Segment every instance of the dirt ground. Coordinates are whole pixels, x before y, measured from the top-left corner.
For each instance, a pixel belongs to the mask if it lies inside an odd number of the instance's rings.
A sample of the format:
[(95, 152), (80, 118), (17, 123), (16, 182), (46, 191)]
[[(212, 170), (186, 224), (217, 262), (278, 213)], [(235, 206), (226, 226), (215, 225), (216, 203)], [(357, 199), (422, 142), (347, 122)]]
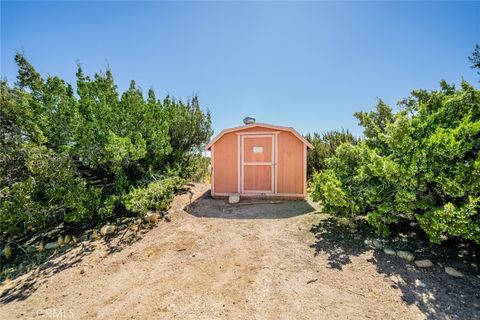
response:
[(34, 274), (28, 274), (0, 286), (0, 319), (34, 318), (59, 319), (342, 319), (480, 319), (480, 287), (474, 276), (454, 280), (437, 267), (427, 270), (420, 270), (398, 258), (387, 256), (381, 252), (366, 248), (361, 235), (354, 233), (347, 233), (327, 215), (317, 213), (314, 205), (306, 201), (283, 201), (279, 203), (265, 203), (230, 205), (223, 200), (213, 200), (208, 195), (208, 187), (200, 184), (191, 185), (191, 191), (176, 197), (172, 207), (172, 221), (160, 223), (131, 245), (111, 250), (116, 238), (110, 241), (98, 240), (71, 250), (45, 265)]

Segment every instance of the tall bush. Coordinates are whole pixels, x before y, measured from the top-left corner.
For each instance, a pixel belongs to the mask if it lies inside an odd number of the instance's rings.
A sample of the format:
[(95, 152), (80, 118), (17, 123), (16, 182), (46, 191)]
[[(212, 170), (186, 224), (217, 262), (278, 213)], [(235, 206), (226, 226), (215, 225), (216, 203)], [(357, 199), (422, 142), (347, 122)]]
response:
[(326, 169), (314, 175), (311, 187), (314, 199), (322, 201), (328, 211), (341, 215), (353, 215), (366, 214), (367, 221), (381, 234), (389, 234), (391, 225), (403, 220), (417, 221), (433, 242), (440, 242), (450, 237), (456, 237), (472, 240), (480, 244), (480, 91), (464, 81), (459, 89), (442, 81), (440, 90), (428, 92), (424, 90), (413, 91), (410, 97), (399, 103), (400, 110), (396, 112), (380, 100), (375, 111), (355, 113), (364, 129), (364, 140), (357, 145), (344, 144), (337, 148), (334, 156), (326, 160)]
[[(142, 213), (146, 210), (133, 210), (133, 202), (162, 200), (146, 207), (158, 210), (164, 209), (183, 179), (189, 180), (203, 170), (193, 159), (201, 157), (201, 151), (212, 134), (210, 114), (202, 110), (196, 95), (186, 103), (168, 96), (162, 100), (157, 99), (153, 90), (149, 90), (146, 98), (133, 80), (128, 89), (120, 94), (109, 69), (92, 77), (85, 75), (79, 65), (76, 75), (76, 93), (71, 85), (56, 76), (42, 77), (28, 62), (22, 54), (16, 54), (15, 59), (19, 69), (17, 81), (13, 86), (4, 81), (0, 81), (0, 174), (0, 231), (9, 235), (32, 230), (40, 230), (58, 222), (75, 223), (101, 220), (126, 211)], [(167, 175), (169, 179), (158, 179)]]
[(358, 139), (351, 134), (348, 130), (332, 130), (334, 131), (329, 131), (322, 134), (316, 132), (307, 134), (305, 137), (314, 147), (314, 149), (308, 152), (307, 163), (307, 170), (308, 178), (312, 176), (314, 172), (325, 169), (325, 160), (334, 155), (336, 148), (343, 143), (357, 144)]

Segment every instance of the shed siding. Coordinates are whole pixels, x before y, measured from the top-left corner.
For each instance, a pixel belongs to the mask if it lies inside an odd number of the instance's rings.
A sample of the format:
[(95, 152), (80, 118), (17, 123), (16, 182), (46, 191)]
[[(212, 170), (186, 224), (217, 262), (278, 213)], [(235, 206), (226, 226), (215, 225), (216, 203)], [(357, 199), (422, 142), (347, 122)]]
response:
[(287, 131), (283, 131), (262, 127), (249, 128), (242, 129), (224, 134), (214, 145), (213, 159), (214, 167), (213, 182), (215, 194), (227, 194), (239, 192), (238, 187), (238, 170), (239, 166), (238, 159), (238, 134), (245, 132), (260, 132), (264, 133), (271, 132), (278, 132), (277, 141), (277, 170), (276, 168), (277, 189), (276, 193), (290, 195), (300, 195), (304, 194), (305, 177), (305, 144), (292, 133)]
[(238, 164), (237, 159), (238, 156), (237, 151), (237, 135), (233, 132), (225, 135), (215, 143), (214, 150), (214, 176), (213, 174), (214, 182), (214, 193), (238, 193), (238, 179), (237, 168)]
[(278, 165), (277, 174), (277, 193), (290, 194), (303, 194), (304, 192), (303, 188), (304, 184), (304, 144), (296, 137), (292, 133), (283, 131), (278, 136), (278, 150), (277, 167)]

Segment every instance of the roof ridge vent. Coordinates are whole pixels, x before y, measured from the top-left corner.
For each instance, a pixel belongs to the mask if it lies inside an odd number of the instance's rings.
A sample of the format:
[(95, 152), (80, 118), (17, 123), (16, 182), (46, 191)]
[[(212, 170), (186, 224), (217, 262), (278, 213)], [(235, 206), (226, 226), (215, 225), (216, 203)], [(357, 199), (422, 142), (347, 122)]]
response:
[(256, 119), (253, 117), (248, 116), (244, 118), (243, 121), (245, 125), (253, 124), (256, 123)]

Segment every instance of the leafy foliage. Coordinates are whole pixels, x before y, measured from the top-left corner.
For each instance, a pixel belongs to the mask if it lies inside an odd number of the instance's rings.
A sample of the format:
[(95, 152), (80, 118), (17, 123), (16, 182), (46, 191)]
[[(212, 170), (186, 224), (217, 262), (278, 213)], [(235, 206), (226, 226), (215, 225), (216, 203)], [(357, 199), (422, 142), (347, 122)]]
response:
[(478, 44), (476, 44), (475, 48), (471, 55), (471, 56), (468, 57), (471, 63), (472, 63), (471, 68), (474, 69), (478, 69), (476, 73), (480, 75), (480, 45)]
[(396, 113), (382, 101), (378, 102), (376, 111), (355, 113), (364, 129), (364, 139), (356, 145), (346, 143), (337, 148), (334, 156), (326, 160), (326, 169), (314, 174), (311, 185), (313, 198), (322, 201), (328, 211), (341, 215), (366, 215), (367, 220), (380, 234), (389, 235), (390, 226), (404, 220), (417, 221), (433, 242), (440, 242), (450, 237), (459, 237), (480, 243), (480, 91), (463, 81), (459, 90), (441, 81), (441, 90), (429, 92), (422, 90), (413, 91), (410, 97), (399, 103), (400, 110)]
[(0, 231), (9, 234), (43, 229), (52, 224), (63, 222), (74, 223), (101, 220), (128, 211), (143, 214), (145, 208), (159, 210), (165, 209), (181, 181), (199, 177), (207, 172), (208, 161), (200, 153), (212, 134), (210, 114), (201, 110), (197, 96), (186, 102), (180, 101), (168, 96), (162, 100), (157, 99), (153, 90), (149, 90), (146, 99), (133, 80), (128, 89), (120, 95), (109, 69), (92, 77), (86, 76), (79, 65), (77, 73), (76, 94), (70, 84), (55, 76), (41, 77), (21, 54), (16, 54), (15, 59), (19, 68), (17, 83), (12, 86), (5, 81), (0, 81), (0, 148)]
[(125, 197), (124, 203), (127, 209), (132, 212), (144, 214), (151, 210), (157, 211), (158, 210), (162, 210), (169, 205), (170, 202), (178, 188), (182, 185), (183, 181), (177, 174), (172, 176), (163, 178), (150, 183), (144, 188), (133, 188)]
[(314, 146), (313, 150), (309, 151), (307, 159), (307, 173), (310, 178), (314, 172), (325, 169), (325, 160), (334, 155), (336, 148), (343, 143), (357, 144), (358, 140), (347, 130), (336, 131), (335, 130), (320, 134), (316, 132), (312, 134), (308, 134), (304, 137)]

